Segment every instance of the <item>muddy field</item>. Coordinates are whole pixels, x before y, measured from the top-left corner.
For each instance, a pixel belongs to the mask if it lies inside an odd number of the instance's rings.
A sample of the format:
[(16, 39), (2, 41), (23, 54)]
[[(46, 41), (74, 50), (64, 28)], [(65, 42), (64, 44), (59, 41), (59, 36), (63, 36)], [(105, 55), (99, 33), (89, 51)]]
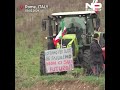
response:
[(97, 86), (88, 84), (87, 83), (83, 83), (79, 81), (59, 81), (61, 82), (57, 82), (49, 84), (44, 83), (40, 82), (39, 82), (34, 85), (32, 86), (34, 87), (29, 88), (25, 88), (21, 90), (105, 90)]

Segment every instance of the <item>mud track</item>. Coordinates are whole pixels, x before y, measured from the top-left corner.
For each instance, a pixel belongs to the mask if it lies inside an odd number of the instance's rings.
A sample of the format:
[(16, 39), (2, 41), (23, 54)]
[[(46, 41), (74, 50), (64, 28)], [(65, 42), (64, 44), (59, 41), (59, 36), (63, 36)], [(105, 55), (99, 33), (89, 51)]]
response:
[(88, 84), (80, 82), (81, 81), (58, 81), (60, 82), (56, 82), (48, 84), (40, 82), (37, 83), (30, 88), (22, 89), (23, 90), (102, 90), (97, 86)]

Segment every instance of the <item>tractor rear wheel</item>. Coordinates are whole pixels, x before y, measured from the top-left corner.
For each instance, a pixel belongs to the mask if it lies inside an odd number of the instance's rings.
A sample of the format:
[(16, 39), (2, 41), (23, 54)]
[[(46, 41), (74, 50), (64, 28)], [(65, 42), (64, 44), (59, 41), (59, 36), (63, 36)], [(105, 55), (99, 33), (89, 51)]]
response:
[(40, 55), (40, 75), (46, 75), (46, 74), (45, 61), (45, 54), (43, 50)]
[(87, 49), (85, 51), (84, 49), (83, 58), (82, 66), (84, 69), (84, 73), (87, 75), (91, 75), (92, 74), (92, 70), (90, 66), (90, 51), (91, 50)]

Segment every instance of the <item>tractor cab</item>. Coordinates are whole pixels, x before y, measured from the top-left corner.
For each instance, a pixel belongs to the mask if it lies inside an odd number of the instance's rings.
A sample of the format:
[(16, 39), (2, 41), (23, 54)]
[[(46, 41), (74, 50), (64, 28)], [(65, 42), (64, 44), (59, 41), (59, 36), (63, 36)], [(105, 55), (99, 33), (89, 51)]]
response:
[[(64, 12), (54, 13), (53, 12), (52, 17), (57, 18), (56, 20), (57, 26), (58, 24), (58, 29), (56, 31), (56, 36), (61, 29), (62, 27), (62, 20), (64, 21), (64, 25), (66, 28), (66, 34), (75, 34), (79, 45), (81, 47), (84, 45), (90, 44), (91, 42), (91, 38), (92, 40), (91, 36), (95, 33), (93, 32), (101, 25), (98, 25), (99, 24), (100, 24), (98, 19), (99, 19), (94, 11), (80, 11), (76, 12)], [(97, 25), (96, 24), (97, 23), (98, 23)], [(94, 23), (95, 22), (95, 25)]]

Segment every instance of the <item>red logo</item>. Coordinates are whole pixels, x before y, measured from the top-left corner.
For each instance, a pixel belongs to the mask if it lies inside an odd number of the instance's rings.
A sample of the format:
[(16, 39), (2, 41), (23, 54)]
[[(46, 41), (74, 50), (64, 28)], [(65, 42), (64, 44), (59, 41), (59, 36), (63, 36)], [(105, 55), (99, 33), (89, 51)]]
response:
[(24, 9), (24, 5), (20, 5), (19, 8), (19, 10), (23, 10)]

